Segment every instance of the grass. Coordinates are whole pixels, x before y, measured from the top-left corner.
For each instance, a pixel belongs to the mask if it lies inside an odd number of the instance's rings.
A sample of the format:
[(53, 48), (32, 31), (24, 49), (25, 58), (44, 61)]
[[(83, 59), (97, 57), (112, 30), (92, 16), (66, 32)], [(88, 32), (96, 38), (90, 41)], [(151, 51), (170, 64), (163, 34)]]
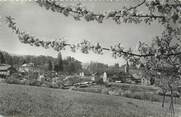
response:
[[(102, 94), (82, 92), (73, 91), (57, 89), (53, 89), (40, 87), (26, 86), (21, 85), (5, 84), (0, 84), (0, 113), (3, 115), (8, 116), (25, 117), (164, 117), (169, 116), (168, 109), (169, 104), (166, 104), (166, 108), (161, 108), (161, 103), (137, 100), (133, 99), (115, 96), (111, 96)], [(180, 105), (176, 105), (176, 112), (179, 112)]]
[[(163, 96), (159, 95), (158, 92), (160, 89), (158, 87), (150, 86), (146, 86), (131, 84), (115, 83), (110, 83), (110, 86), (108, 87), (98, 85), (84, 88), (73, 88), (73, 90), (83, 92), (100, 93), (108, 95), (122, 96), (123, 97), (132, 98), (141, 100), (145, 100), (155, 102), (162, 102), (163, 98)], [(175, 103), (177, 104), (181, 104), (181, 98), (174, 98), (174, 100), (176, 99)], [(170, 102), (170, 97), (168, 96), (165, 97), (165, 102), (168, 103)]]

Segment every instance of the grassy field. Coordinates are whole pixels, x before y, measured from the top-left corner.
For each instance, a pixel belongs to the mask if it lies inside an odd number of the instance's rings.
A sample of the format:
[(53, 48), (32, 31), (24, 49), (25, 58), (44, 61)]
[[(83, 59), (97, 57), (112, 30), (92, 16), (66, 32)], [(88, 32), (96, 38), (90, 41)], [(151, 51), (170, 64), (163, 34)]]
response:
[[(158, 92), (162, 90), (161, 89), (157, 87), (153, 86), (145, 86), (132, 84), (118, 83), (109, 83), (109, 86), (107, 87), (103, 85), (95, 85), (83, 88), (72, 88), (72, 90), (83, 92), (99, 93), (109, 95), (121, 96), (124, 97), (137, 99), (141, 100), (145, 100), (155, 102), (162, 102), (163, 98), (163, 96), (159, 95)], [(179, 97), (175, 98), (174, 99), (175, 103), (177, 104), (181, 104), (181, 98), (177, 98)], [(165, 102), (168, 103), (170, 102), (170, 97), (168, 96), (165, 97)]]
[[(35, 87), (19, 85), (0, 84), (0, 114), (6, 116), (11, 116), (15, 115), (17, 117), (165, 117), (170, 115), (168, 109), (169, 105), (167, 103), (165, 109), (161, 108), (161, 103), (154, 102), (144, 101), (133, 99), (120, 97), (101, 94), (90, 93), (73, 91), (57, 89), (53, 89), (40, 87)], [(181, 105), (175, 105), (176, 116), (178, 116), (179, 111), (181, 111)]]

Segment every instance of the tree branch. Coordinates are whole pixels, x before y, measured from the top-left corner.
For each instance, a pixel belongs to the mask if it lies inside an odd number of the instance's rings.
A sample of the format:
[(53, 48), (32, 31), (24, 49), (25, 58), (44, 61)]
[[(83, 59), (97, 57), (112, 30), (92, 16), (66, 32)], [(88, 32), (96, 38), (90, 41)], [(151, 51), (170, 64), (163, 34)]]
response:
[[(116, 21), (118, 20), (114, 20), (115, 17), (119, 18), (117, 19), (123, 18), (127, 16), (128, 13), (129, 15), (130, 16), (134, 18), (147, 18), (162, 19), (166, 17), (162, 16), (155, 15), (145, 14), (147, 15), (141, 14), (132, 14), (128, 12), (130, 10), (138, 7), (144, 4), (146, 0), (144, 0), (139, 4), (124, 11), (120, 10), (112, 12), (108, 12), (105, 16), (105, 14), (97, 14), (90, 11), (86, 9), (79, 7), (75, 9), (74, 7), (66, 7), (59, 5), (52, 1), (47, 0), (43, 1), (42, 0), (38, 0), (37, 2), (41, 7), (43, 6), (47, 8), (47, 9), (51, 9), (54, 12), (56, 12), (64, 14), (66, 16), (68, 16), (70, 13), (77, 14), (78, 19), (81, 18), (85, 18), (87, 21), (90, 21), (96, 20), (100, 23), (102, 23), (103, 20), (107, 18), (113, 18), (113, 20)], [(88, 20), (87, 19), (88, 16), (89, 19)], [(124, 13), (127, 12), (126, 14)]]
[[(92, 45), (88, 42), (86, 41), (79, 43), (78, 42), (75, 46), (75, 44), (71, 44), (67, 43), (64, 41), (63, 40), (59, 41), (44, 41), (34, 37), (28, 34), (23, 31), (19, 31), (21, 30), (15, 25), (16, 23), (14, 22), (12, 17), (6, 17), (9, 28), (11, 28), (18, 36), (21, 42), (27, 44), (34, 45), (38, 47), (41, 46), (45, 48), (47, 48), (51, 47), (57, 51), (61, 51), (65, 46), (69, 46), (71, 48), (76, 48), (76, 45), (79, 49), (80, 45), (83, 45), (84, 48), (91, 49), (96, 49), (97, 51), (101, 51), (103, 50), (115, 52), (119, 54), (122, 54), (124, 56), (128, 55), (130, 56), (141, 57), (145, 57), (154, 56), (156, 55), (152, 53), (150, 54), (138, 54), (126, 51), (125, 51), (122, 49), (117, 50), (115, 49), (108, 48), (102, 47), (98, 44), (96, 46)], [(165, 54), (161, 54), (164, 56), (168, 56), (166, 57), (173, 56), (181, 55), (181, 52), (176, 52), (178, 53)]]
[(139, 7), (145, 3), (146, 1), (147, 0), (143, 0), (140, 4), (138, 4), (135, 6), (131, 7), (128, 9), (127, 10), (135, 9)]

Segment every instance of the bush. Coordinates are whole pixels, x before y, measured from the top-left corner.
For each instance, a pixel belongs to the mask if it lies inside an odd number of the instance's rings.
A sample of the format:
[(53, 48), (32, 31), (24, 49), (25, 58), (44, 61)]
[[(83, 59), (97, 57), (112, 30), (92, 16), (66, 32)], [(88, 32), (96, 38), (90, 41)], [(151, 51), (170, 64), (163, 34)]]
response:
[(101, 78), (98, 79), (94, 82), (99, 85), (104, 85), (103, 79)]
[(30, 85), (30, 80), (28, 80), (26, 79), (23, 84), (26, 85)]
[(30, 80), (29, 85), (34, 86), (41, 86), (42, 83), (40, 81), (34, 80)]
[(101, 92), (103, 94), (107, 94), (108, 96), (109, 92), (109, 89), (105, 88), (103, 88)]
[(62, 88), (63, 87), (63, 83), (60, 81), (55, 82), (57, 83), (52, 83), (51, 86), (51, 88)]
[(50, 82), (44, 81), (41, 85), (42, 87), (46, 87), (51, 88), (52, 87), (52, 83)]
[(132, 94), (131, 96), (132, 92), (128, 90), (126, 91), (122, 94), (122, 96), (130, 98), (133, 98), (133, 96)]
[(29, 80), (38, 79), (38, 72), (29, 72), (27, 77), (28, 77)]
[(67, 76), (63, 82), (65, 85), (73, 85), (77, 83), (82, 81), (82, 80), (79, 76), (75, 75), (71, 76)]
[(132, 98), (142, 100), (155, 101), (160, 101), (160, 98), (156, 95), (148, 92), (144, 93), (146, 92), (135, 92), (127, 91), (122, 95), (129, 98)]
[(23, 79), (22, 75), (18, 73), (13, 73), (13, 74), (5, 79), (5, 82), (9, 84), (22, 84), (21, 80)]
[(112, 86), (107, 82), (104, 83), (105, 87), (109, 87), (108, 88)]
[(58, 83), (52, 83), (50, 87), (53, 88), (59, 88), (59, 87)]
[(84, 92), (97, 93), (101, 93), (101, 89), (95, 88), (76, 88), (72, 90)]
[(15, 78), (12, 76), (11, 76), (5, 79), (5, 81), (6, 83), (11, 84), (22, 84), (20, 79)]

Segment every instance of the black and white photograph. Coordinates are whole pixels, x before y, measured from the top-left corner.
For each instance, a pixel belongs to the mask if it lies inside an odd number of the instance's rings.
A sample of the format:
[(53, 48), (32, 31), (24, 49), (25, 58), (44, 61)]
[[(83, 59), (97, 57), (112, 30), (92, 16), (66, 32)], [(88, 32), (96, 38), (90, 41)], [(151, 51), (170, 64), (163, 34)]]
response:
[(181, 117), (181, 0), (0, 0), (0, 117)]

